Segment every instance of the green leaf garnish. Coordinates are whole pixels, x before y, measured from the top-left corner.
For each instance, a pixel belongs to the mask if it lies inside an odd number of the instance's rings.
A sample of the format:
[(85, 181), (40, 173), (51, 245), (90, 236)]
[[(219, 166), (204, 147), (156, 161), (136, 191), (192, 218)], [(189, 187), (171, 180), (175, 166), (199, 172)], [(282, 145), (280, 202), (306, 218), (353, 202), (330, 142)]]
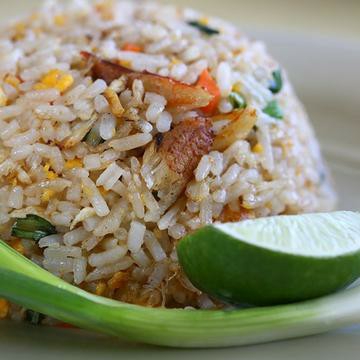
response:
[(38, 241), (42, 238), (57, 233), (56, 229), (50, 222), (43, 218), (39, 216), (33, 214), (29, 214), (24, 218), (17, 218), (12, 228), (11, 235), (24, 239), (28, 239)]
[(245, 99), (242, 95), (237, 92), (231, 92), (229, 96), (229, 100), (233, 106), (234, 109), (239, 109), (246, 108), (247, 104)]
[(272, 93), (276, 94), (280, 92), (282, 88), (283, 84), (282, 78), (281, 71), (280, 69), (273, 71), (272, 75), (273, 77), (270, 84), (269, 89)]
[(263, 112), (274, 118), (279, 119), (283, 119), (283, 115), (284, 117), (283, 111), (276, 100), (271, 100), (263, 110)]
[(190, 21), (187, 23), (191, 26), (195, 27), (202, 32), (208, 35), (216, 35), (220, 34), (220, 31), (216, 29), (210, 28), (209, 26), (205, 25), (198, 21)]

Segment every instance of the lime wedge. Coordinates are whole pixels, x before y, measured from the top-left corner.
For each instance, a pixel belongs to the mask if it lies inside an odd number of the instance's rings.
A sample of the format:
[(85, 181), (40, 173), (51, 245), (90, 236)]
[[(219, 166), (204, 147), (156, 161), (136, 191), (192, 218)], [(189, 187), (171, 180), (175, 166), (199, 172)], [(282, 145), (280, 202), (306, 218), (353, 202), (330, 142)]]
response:
[(250, 220), (234, 223), (216, 224), (204, 227), (180, 241), (177, 249), (180, 263), (190, 280), (196, 287), (214, 297), (233, 303), (264, 305), (287, 303), (319, 297), (345, 287), (350, 284), (360, 276), (360, 213), (343, 212), (289, 216), (280, 216)]

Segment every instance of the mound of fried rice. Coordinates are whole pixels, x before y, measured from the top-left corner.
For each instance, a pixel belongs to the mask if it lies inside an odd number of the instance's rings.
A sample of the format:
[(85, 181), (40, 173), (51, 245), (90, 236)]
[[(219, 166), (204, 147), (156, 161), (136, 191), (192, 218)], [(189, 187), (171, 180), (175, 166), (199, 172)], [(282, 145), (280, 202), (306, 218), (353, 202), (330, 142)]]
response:
[[(103, 1), (99, 2), (73, 1), (69, 3), (47, 2), (39, 12), (5, 26), (0, 33), (0, 237), (34, 262), (67, 281), (96, 294), (144, 306), (215, 308), (223, 305), (196, 289), (183, 274), (177, 260), (176, 243), (187, 234), (212, 222), (231, 222), (266, 216), (332, 210), (335, 199), (316, 139), (305, 112), (295, 95), (284, 70), (267, 52), (263, 43), (250, 40), (233, 26), (223, 21), (207, 17), (193, 10), (144, 2)], [(36, 239), (23, 238), (13, 231), (14, 222), (35, 214), (51, 223), (57, 230)], [(2, 299), (0, 317), (23, 318), (25, 312)]]

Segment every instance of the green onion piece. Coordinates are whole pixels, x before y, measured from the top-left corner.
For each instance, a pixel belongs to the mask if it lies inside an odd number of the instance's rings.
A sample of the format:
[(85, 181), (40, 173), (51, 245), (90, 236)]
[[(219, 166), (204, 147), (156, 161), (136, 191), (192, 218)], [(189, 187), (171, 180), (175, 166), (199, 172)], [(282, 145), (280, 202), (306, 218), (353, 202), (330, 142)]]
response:
[(236, 310), (194, 310), (150, 308), (124, 303), (93, 295), (69, 284), (26, 259), (13, 249), (0, 240), (0, 297), (4, 297), (17, 304), (78, 327), (88, 329), (138, 342), (166, 346), (195, 348), (235, 346), (254, 344), (315, 334), (358, 323), (360, 319), (360, 287), (354, 287), (323, 298), (286, 305), (248, 308)]
[(263, 110), (263, 112), (274, 118), (278, 119), (282, 119), (284, 115), (282, 110), (277, 101), (275, 100), (271, 100)]
[(198, 21), (190, 21), (187, 23), (191, 26), (195, 27), (202, 32), (208, 35), (216, 35), (220, 34), (220, 31), (216, 29), (211, 28), (206, 25), (203, 24)]
[(38, 242), (41, 238), (57, 233), (56, 228), (49, 222), (45, 219), (39, 216), (31, 214), (27, 214), (26, 218), (17, 218), (12, 228), (11, 234), (14, 236), (25, 239), (30, 239)]
[(245, 99), (242, 95), (237, 92), (231, 92), (229, 96), (229, 100), (233, 106), (234, 109), (239, 109), (246, 108), (247, 104)]
[(84, 141), (89, 145), (94, 147), (104, 142), (100, 135), (99, 130), (97, 126), (94, 126), (85, 136), (82, 141)]
[(274, 71), (273, 72), (272, 74), (273, 78), (270, 84), (269, 89), (272, 93), (276, 94), (280, 92), (282, 88), (283, 84), (281, 72), (281, 70), (279, 69)]
[(33, 325), (40, 325), (42, 320), (46, 317), (42, 314), (41, 313), (30, 310), (26, 310), (25, 315), (25, 321), (26, 321)]

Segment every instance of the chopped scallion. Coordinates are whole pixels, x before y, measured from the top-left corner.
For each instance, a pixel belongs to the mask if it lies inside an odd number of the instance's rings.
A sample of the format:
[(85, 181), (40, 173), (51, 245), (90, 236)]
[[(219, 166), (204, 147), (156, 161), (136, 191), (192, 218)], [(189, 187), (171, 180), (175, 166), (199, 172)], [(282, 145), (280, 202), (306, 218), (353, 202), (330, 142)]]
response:
[(24, 218), (17, 218), (12, 228), (11, 235), (24, 239), (30, 239), (38, 242), (41, 238), (57, 233), (55, 227), (49, 222), (45, 219), (39, 216), (33, 214), (29, 214)]
[(99, 130), (97, 126), (94, 126), (85, 136), (83, 140), (84, 141), (89, 145), (94, 147), (104, 142), (100, 135)]
[(263, 110), (263, 112), (274, 118), (278, 119), (282, 119), (284, 115), (283, 112), (283, 111), (276, 100), (271, 100)]
[(208, 35), (216, 35), (220, 34), (220, 31), (216, 29), (211, 28), (208, 26), (198, 21), (190, 21), (187, 23), (191, 26), (195, 27), (202, 32)]
[(280, 92), (282, 88), (283, 83), (282, 79), (281, 70), (279, 69), (274, 71), (273, 71), (272, 75), (273, 79), (271, 81), (269, 88), (270, 91), (275, 94)]
[(234, 109), (241, 109), (246, 107), (247, 106), (245, 98), (240, 94), (237, 92), (233, 92), (235, 91), (231, 92), (229, 96), (229, 100), (233, 106)]

